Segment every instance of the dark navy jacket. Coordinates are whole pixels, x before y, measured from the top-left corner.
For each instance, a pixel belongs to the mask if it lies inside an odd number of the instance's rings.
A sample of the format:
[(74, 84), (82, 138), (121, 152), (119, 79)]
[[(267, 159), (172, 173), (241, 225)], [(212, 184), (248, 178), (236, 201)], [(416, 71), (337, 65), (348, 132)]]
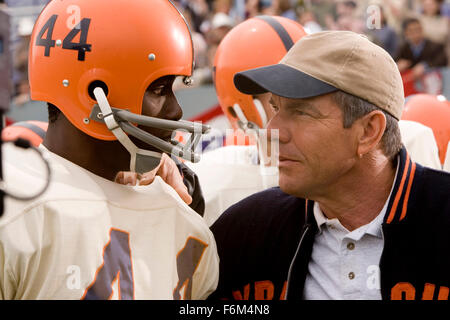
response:
[[(253, 195), (230, 207), (211, 227), (216, 239), (220, 260), (220, 275), (218, 288), (208, 299), (280, 299), (297, 300), (301, 299), (317, 226), (313, 213), (313, 201), (298, 198), (285, 194), (278, 188), (272, 188)], [(399, 169), (382, 227), (384, 239), (384, 246), (380, 262), (380, 279), (382, 299), (433, 299), (448, 300), (450, 284), (450, 174), (421, 166), (411, 161), (405, 149), (401, 149)]]

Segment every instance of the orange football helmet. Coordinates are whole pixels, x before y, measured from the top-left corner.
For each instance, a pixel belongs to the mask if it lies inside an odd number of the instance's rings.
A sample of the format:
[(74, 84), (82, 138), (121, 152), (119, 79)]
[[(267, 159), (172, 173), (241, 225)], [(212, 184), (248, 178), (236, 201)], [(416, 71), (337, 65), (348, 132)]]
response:
[(39, 146), (42, 142), (45, 136), (47, 130), (48, 124), (47, 122), (30, 120), (31, 121), (23, 121), (17, 122), (5, 127), (2, 131), (2, 141), (13, 141), (19, 138), (25, 139), (29, 141), (35, 147)]
[[(88, 135), (101, 140), (119, 140), (132, 153), (143, 154), (146, 150), (136, 149), (124, 131), (166, 152), (173, 152), (192, 161), (197, 159), (191, 148), (180, 148), (136, 128), (135, 124), (152, 126), (170, 130), (181, 129), (203, 133), (208, 128), (195, 126), (192, 122), (158, 119), (141, 115), (144, 94), (149, 85), (158, 78), (169, 75), (184, 75), (187, 84), (193, 71), (193, 47), (189, 27), (181, 14), (171, 2), (166, 0), (98, 0), (92, 1), (67, 0), (63, 1), (50, 1), (36, 21), (31, 38), (29, 56), (29, 75), (31, 98), (52, 103), (57, 106), (73, 125)], [(95, 88), (101, 88), (100, 92)]]
[(443, 165), (444, 163), (448, 145), (450, 141), (450, 103), (445, 100), (441, 100), (436, 96), (428, 94), (417, 94), (407, 98), (402, 115), (402, 120), (412, 120), (424, 124), (432, 129), (438, 146), (440, 160)]
[(238, 91), (234, 86), (233, 77), (238, 72), (267, 65), (278, 63), (294, 43), (307, 34), (300, 24), (290, 19), (277, 16), (257, 16), (241, 23), (228, 32), (219, 45), (216, 52), (214, 63), (214, 83), (219, 102), (223, 111), (231, 123), (234, 129), (240, 128), (244, 130), (249, 129), (264, 128), (269, 120), (260, 101)]

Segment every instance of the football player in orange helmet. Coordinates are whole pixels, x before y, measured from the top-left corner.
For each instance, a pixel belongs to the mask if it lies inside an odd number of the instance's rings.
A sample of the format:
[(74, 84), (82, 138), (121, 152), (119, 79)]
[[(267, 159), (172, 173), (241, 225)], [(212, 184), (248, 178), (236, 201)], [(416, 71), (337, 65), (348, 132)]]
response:
[[(170, 10), (162, 9), (168, 4), (157, 1), (141, 11), (136, 11), (126, 2), (119, 2), (102, 7), (102, 2), (94, 1), (89, 3), (67, 2), (49, 5), (37, 21), (33, 31), (29, 57), (29, 72), (31, 99), (49, 102), (49, 123), (48, 134), (43, 144), (52, 152), (61, 155), (84, 168), (109, 180), (114, 180), (118, 173), (129, 170), (138, 174), (152, 170), (159, 165), (162, 152), (197, 162), (200, 156), (192, 151), (199, 140), (199, 135), (209, 129), (201, 124), (180, 120), (183, 114), (171, 88), (176, 76), (182, 76), (187, 84), (190, 80), (194, 63), (192, 41), (188, 25), (175, 7), (171, 5)], [(192, 198), (191, 207), (203, 215), (204, 201), (196, 179), (185, 165), (177, 162), (181, 174), (186, 185), (188, 196)], [(172, 136), (175, 129), (191, 132), (191, 138), (184, 146), (172, 143)], [(138, 34), (135, 25), (130, 19), (142, 24)], [(157, 11), (161, 9), (161, 14), (154, 13), (149, 17), (147, 10)]]
[[(92, 163), (79, 163), (93, 172), (110, 179), (117, 171), (126, 169), (123, 162), (128, 161), (131, 171), (144, 172), (157, 166), (162, 152), (175, 154), (192, 161), (199, 160), (189, 147), (181, 148), (170, 143), (173, 129), (181, 129), (203, 133), (208, 128), (181, 121), (182, 111), (172, 91), (172, 84), (176, 76), (184, 76), (188, 82), (193, 68), (193, 48), (189, 28), (175, 7), (171, 10), (162, 10), (163, 14), (153, 14), (150, 18), (145, 10), (132, 12), (130, 5), (126, 2), (103, 6), (97, 0), (81, 5), (74, 3), (49, 4), (37, 21), (33, 31), (30, 52), (29, 74), (31, 99), (45, 101), (56, 107), (77, 131), (84, 133), (83, 137), (96, 142), (82, 148), (92, 148), (85, 153), (94, 152), (98, 160)], [(57, 122), (50, 118), (49, 132), (58, 131), (50, 136), (43, 144), (53, 151), (58, 143), (53, 138), (66, 139)], [(156, 13), (164, 4), (158, 1), (147, 6)], [(109, 169), (104, 158), (109, 158), (114, 154), (114, 168)], [(143, 23), (138, 33), (133, 22)], [(70, 150), (61, 150), (54, 152), (67, 154)], [(130, 153), (131, 157), (122, 151), (123, 147)], [(101, 151), (102, 146), (107, 146), (108, 151)], [(102, 141), (118, 141), (115, 143), (102, 143)], [(141, 130), (145, 125), (151, 129)]]
[(444, 163), (450, 139), (450, 103), (444, 99), (440, 99), (436, 96), (428, 94), (417, 94), (409, 97), (407, 100), (402, 115), (402, 120), (410, 120), (418, 122), (431, 128), (432, 129), (438, 146), (439, 156), (442, 166)]
[[(179, 120), (183, 115), (172, 90), (172, 83), (177, 76), (183, 76), (188, 83), (193, 67), (193, 50), (189, 27), (172, 2), (164, 0), (66, 0), (49, 2), (36, 21), (31, 37), (29, 57), (29, 79), (32, 99), (49, 103), (49, 124), (43, 144), (39, 148), (49, 163), (52, 177), (48, 189), (38, 198), (23, 202), (6, 198), (4, 215), (0, 220), (0, 251), (4, 253), (0, 255), (0, 299), (204, 299), (216, 288), (218, 276), (218, 259), (213, 235), (201, 217), (191, 209), (161, 177), (154, 178), (151, 184), (143, 186), (127, 186), (113, 182), (117, 172), (130, 170), (143, 173), (156, 168), (171, 154), (195, 161), (197, 157), (192, 150), (193, 144), (207, 127)], [(8, 144), (3, 152), (5, 180), (9, 186), (37, 185), (48, 179), (25, 152)], [(188, 145), (181, 146), (170, 143), (172, 130), (185, 129), (195, 135)]]
[(199, 177), (205, 199), (206, 205), (204, 217), (209, 225), (230, 205), (253, 193), (278, 184), (277, 169), (275, 163), (270, 163), (270, 154), (272, 147), (267, 142), (265, 131), (265, 127), (273, 112), (269, 103), (269, 94), (254, 96), (243, 94), (236, 89), (233, 82), (233, 77), (237, 72), (276, 63), (284, 56), (293, 44), (307, 34), (300, 24), (287, 18), (276, 16), (257, 16), (240, 23), (227, 33), (217, 48), (213, 66), (214, 82), (218, 100), (234, 131), (226, 137), (225, 147), (220, 148), (203, 153), (200, 163), (191, 163), (187, 164)]

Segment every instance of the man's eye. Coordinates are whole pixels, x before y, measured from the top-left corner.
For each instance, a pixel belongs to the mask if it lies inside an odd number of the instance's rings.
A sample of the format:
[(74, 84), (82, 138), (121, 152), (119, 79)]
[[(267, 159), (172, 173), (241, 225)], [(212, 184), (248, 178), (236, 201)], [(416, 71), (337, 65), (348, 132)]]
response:
[(278, 112), (279, 111), (279, 107), (275, 105), (271, 104), (271, 107), (274, 112)]
[(161, 95), (162, 94), (164, 90), (164, 86), (160, 86), (155, 88), (154, 88), (151, 90), (153, 94), (157, 95)]

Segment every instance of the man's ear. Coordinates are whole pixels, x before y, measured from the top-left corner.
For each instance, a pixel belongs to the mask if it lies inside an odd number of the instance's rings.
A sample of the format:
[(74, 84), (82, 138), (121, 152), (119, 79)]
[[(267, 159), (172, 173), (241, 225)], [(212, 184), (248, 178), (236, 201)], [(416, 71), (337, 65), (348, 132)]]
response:
[(366, 154), (377, 148), (380, 142), (385, 131), (386, 125), (386, 118), (383, 112), (379, 110), (375, 110), (367, 114), (361, 118), (357, 120), (361, 128), (361, 133), (358, 138), (357, 156), (361, 157)]

